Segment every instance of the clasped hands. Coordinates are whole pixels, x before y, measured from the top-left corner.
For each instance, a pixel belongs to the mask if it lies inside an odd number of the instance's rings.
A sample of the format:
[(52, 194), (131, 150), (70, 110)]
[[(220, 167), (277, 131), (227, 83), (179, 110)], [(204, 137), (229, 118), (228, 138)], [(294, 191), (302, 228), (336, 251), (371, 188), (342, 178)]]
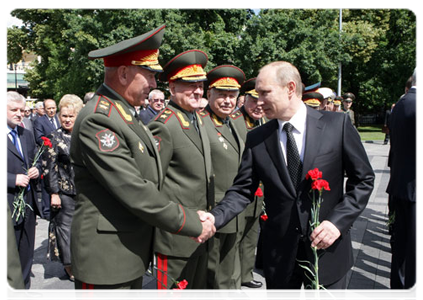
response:
[(198, 214), (203, 228), (201, 235), (197, 237), (192, 239), (199, 243), (203, 243), (213, 236), (215, 234), (216, 230), (215, 226), (214, 225), (215, 219), (213, 215), (204, 211), (197, 211)]
[(27, 174), (17, 174), (16, 177), (15, 185), (17, 186), (24, 187), (28, 186), (29, 183), (31, 179), (35, 179), (38, 178), (39, 174), (39, 172), (37, 168), (36, 167), (32, 167), (28, 170)]

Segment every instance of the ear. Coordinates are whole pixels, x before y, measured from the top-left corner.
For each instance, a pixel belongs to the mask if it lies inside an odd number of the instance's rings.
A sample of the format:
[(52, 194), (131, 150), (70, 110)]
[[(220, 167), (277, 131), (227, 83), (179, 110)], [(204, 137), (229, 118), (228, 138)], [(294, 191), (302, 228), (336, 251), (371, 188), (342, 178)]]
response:
[(175, 85), (173, 81), (169, 81), (169, 91), (172, 96), (175, 95)]
[(211, 99), (211, 89), (208, 89), (207, 92), (207, 99)]
[(290, 81), (289, 83), (288, 81), (287, 87), (288, 89), (288, 93), (289, 97), (290, 97), (296, 94), (296, 85), (294, 81)]
[(128, 76), (129, 68), (126, 66), (119, 66), (117, 71), (118, 77), (120, 84), (126, 86), (128, 82)]

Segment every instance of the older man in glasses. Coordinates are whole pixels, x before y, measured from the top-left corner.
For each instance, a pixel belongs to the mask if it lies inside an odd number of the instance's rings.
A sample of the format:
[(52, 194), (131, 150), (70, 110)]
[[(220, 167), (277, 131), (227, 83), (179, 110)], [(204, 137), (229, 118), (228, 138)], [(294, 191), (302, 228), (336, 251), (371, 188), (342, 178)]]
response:
[(165, 100), (164, 93), (157, 89), (155, 89), (150, 92), (148, 99), (149, 103), (145, 110), (141, 110), (139, 113), (138, 119), (142, 121), (144, 125), (146, 125), (164, 108)]

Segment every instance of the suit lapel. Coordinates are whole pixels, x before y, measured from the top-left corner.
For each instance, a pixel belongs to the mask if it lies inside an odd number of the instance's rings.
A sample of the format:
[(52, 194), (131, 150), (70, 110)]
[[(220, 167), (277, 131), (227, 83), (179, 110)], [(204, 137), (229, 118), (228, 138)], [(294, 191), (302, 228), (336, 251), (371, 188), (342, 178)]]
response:
[(277, 169), (282, 182), (295, 198), (296, 196), (296, 192), (287, 169), (286, 163), (283, 156), (280, 144), (279, 131), (278, 121), (276, 119), (268, 122), (268, 126), (272, 126), (270, 128), (271, 133), (265, 140), (265, 144), (270, 157), (275, 165)]

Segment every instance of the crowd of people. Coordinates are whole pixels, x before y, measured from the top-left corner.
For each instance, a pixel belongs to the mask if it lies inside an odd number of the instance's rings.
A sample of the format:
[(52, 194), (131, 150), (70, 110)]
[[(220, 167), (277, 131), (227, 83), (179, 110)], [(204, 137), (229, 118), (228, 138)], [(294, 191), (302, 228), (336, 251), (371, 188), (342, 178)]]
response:
[[(298, 261), (311, 261), (313, 248), (318, 249), (320, 284), (327, 289), (346, 289), (346, 274), (353, 264), (350, 228), (366, 206), (373, 189), (374, 174), (356, 129), (351, 106), (356, 97), (350, 92), (337, 97), (332, 89), (316, 85), (305, 87), (295, 66), (287, 62), (274, 62), (263, 67), (255, 78), (246, 79), (243, 71), (234, 65), (220, 65), (206, 73), (208, 54), (193, 48), (175, 56), (162, 67), (157, 60), (165, 25), (136, 37), (89, 53), (90, 59), (102, 59), (105, 67), (104, 81), (97, 91), (88, 93), (83, 99), (69, 93), (60, 99), (57, 112), (56, 101), (50, 98), (36, 104), (33, 112), (27, 105), (24, 97), (15, 92), (7, 92), (8, 150), (8, 205), (10, 217), (8, 236), (8, 281), (13, 288), (29, 288), (35, 236), (36, 216), (49, 220), (47, 258), (60, 261), (76, 289), (142, 289), (143, 275), (150, 269), (156, 278), (158, 289), (178, 288), (183, 281), (188, 289), (222, 289), (259, 288), (264, 284), (252, 278), (255, 263), (263, 269), (268, 289), (296, 289), (309, 286), (312, 280)], [(305, 175), (317, 167), (331, 186), (320, 209), (320, 225), (310, 230), (310, 179)], [(405, 221), (413, 212), (406, 201), (396, 217)], [(157, 87), (156, 74), (159, 80), (168, 83), (169, 99)], [(392, 167), (400, 164), (397, 151), (392, 151)], [(403, 182), (389, 188), (398, 199), (404, 199), (403, 194), (394, 192)], [(394, 258), (399, 269), (404, 262), (401, 255)], [(392, 147), (396, 144), (392, 130)], [(344, 189), (344, 173), (348, 177)], [(266, 214), (267, 222), (259, 219)]]

